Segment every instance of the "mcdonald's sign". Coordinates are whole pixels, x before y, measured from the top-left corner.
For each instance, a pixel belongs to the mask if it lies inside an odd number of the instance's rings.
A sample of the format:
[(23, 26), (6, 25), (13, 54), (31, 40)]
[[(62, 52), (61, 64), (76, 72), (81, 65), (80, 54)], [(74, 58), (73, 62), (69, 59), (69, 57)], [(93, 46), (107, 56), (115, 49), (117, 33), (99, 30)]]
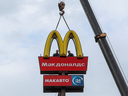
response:
[[(79, 39), (77, 35), (74, 31), (70, 30), (70, 32), (69, 30), (65, 36), (64, 40), (62, 40), (61, 36), (58, 31), (52, 31), (49, 35), (46, 42), (44, 52), (44, 56), (39, 56), (39, 58), (40, 70), (41, 74), (58, 74), (58, 72), (65, 71), (69, 73), (67, 74), (85, 74), (87, 70), (87, 65), (88, 57), (83, 57), (83, 55), (81, 45)], [(60, 56), (61, 57), (51, 57), (49, 56), (50, 52), (51, 44), (54, 38), (55, 39), (56, 39), (58, 45)], [(67, 57), (67, 51), (68, 43), (71, 38), (74, 42), (76, 49), (77, 57)]]
[(66, 56), (67, 54), (67, 49), (69, 40), (72, 39), (74, 42), (76, 50), (77, 56), (77, 58), (83, 58), (83, 55), (81, 45), (79, 39), (77, 35), (74, 31), (71, 30), (70, 32), (69, 30), (65, 36), (64, 41), (62, 40), (61, 36), (58, 31), (52, 31), (49, 35), (46, 42), (44, 53), (44, 58), (49, 58), (50, 50), (52, 41), (54, 40), (52, 39), (56, 39), (59, 49), (60, 53), (60, 56)]

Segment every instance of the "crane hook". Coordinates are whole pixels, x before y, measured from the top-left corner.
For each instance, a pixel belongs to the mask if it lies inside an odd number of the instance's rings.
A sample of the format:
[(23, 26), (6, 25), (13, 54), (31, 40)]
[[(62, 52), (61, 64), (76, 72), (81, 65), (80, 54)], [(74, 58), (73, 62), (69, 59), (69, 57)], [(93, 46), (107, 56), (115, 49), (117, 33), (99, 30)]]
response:
[(62, 2), (58, 3), (59, 10), (63, 13), (60, 13), (60, 15), (63, 15), (65, 13), (63, 9), (65, 8), (65, 3), (61, 1)]

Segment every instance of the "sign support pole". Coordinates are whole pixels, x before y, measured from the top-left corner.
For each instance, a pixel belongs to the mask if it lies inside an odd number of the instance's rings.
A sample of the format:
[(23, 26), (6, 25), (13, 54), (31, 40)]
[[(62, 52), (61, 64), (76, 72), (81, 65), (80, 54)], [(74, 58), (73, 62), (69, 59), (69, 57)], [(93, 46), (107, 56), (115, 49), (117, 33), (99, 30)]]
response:
[[(97, 41), (100, 47), (105, 58), (110, 70), (115, 81), (120, 92), (121, 96), (128, 96), (128, 87), (119, 68), (117, 63), (109, 46), (107, 42), (106, 38), (99, 38), (99, 40)], [(89, 0), (80, 0), (80, 1), (87, 16), (91, 26), (95, 35), (97, 36), (102, 34), (102, 31), (98, 23), (94, 14), (88, 1)]]
[[(65, 88), (61, 88), (61, 92), (58, 93), (58, 96), (65, 96)], [(61, 75), (67, 75), (65, 73), (67, 72), (62, 72)]]
[(61, 92), (58, 93), (58, 96), (65, 96), (65, 89), (63, 88), (61, 88)]
[[(65, 89), (63, 88), (61, 88), (61, 96), (65, 96)], [(64, 71), (62, 74), (62, 75), (66, 75)]]
[(61, 88), (61, 96), (65, 96), (65, 89), (63, 88)]

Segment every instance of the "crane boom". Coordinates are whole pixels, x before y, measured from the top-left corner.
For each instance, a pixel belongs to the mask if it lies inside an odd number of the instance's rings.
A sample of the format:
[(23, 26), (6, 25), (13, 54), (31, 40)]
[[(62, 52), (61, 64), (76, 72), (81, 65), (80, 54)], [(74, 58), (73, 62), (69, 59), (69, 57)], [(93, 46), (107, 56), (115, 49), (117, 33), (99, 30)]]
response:
[[(109, 46), (107, 42), (106, 38), (98, 38), (98, 39), (97, 41), (100, 47), (105, 58), (111, 72), (113, 77), (120, 92), (121, 96), (128, 96), (128, 87), (119, 68), (117, 63)], [(102, 31), (97, 21), (95, 16), (89, 3), (88, 0), (80, 0), (80, 1), (87, 16), (89, 21), (94, 33), (96, 36), (100, 36), (102, 33)]]

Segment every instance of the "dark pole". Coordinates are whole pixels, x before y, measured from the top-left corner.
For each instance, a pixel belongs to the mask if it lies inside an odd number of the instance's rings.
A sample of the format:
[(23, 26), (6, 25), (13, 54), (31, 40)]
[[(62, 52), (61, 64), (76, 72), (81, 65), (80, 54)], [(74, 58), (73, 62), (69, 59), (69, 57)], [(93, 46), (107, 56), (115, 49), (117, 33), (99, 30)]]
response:
[[(124, 79), (120, 70), (116, 61), (110, 48), (107, 42), (106, 38), (99, 38), (99, 40), (97, 41), (100, 47), (105, 58), (110, 70), (115, 81), (119, 90), (121, 95), (124, 96), (128, 96), (128, 88)], [(80, 0), (80, 1), (87, 16), (92, 28), (95, 35), (98, 36), (96, 35), (101, 35), (102, 33), (102, 31), (96, 19), (94, 14), (88, 1), (89, 0)]]
[[(61, 92), (58, 92), (58, 96), (65, 96), (65, 88), (62, 87), (61, 90)], [(66, 75), (67, 72), (62, 72), (61, 75)]]
[(65, 96), (65, 88), (61, 88), (61, 96)]
[(58, 96), (65, 96), (65, 88), (61, 88), (61, 92), (58, 92)]

